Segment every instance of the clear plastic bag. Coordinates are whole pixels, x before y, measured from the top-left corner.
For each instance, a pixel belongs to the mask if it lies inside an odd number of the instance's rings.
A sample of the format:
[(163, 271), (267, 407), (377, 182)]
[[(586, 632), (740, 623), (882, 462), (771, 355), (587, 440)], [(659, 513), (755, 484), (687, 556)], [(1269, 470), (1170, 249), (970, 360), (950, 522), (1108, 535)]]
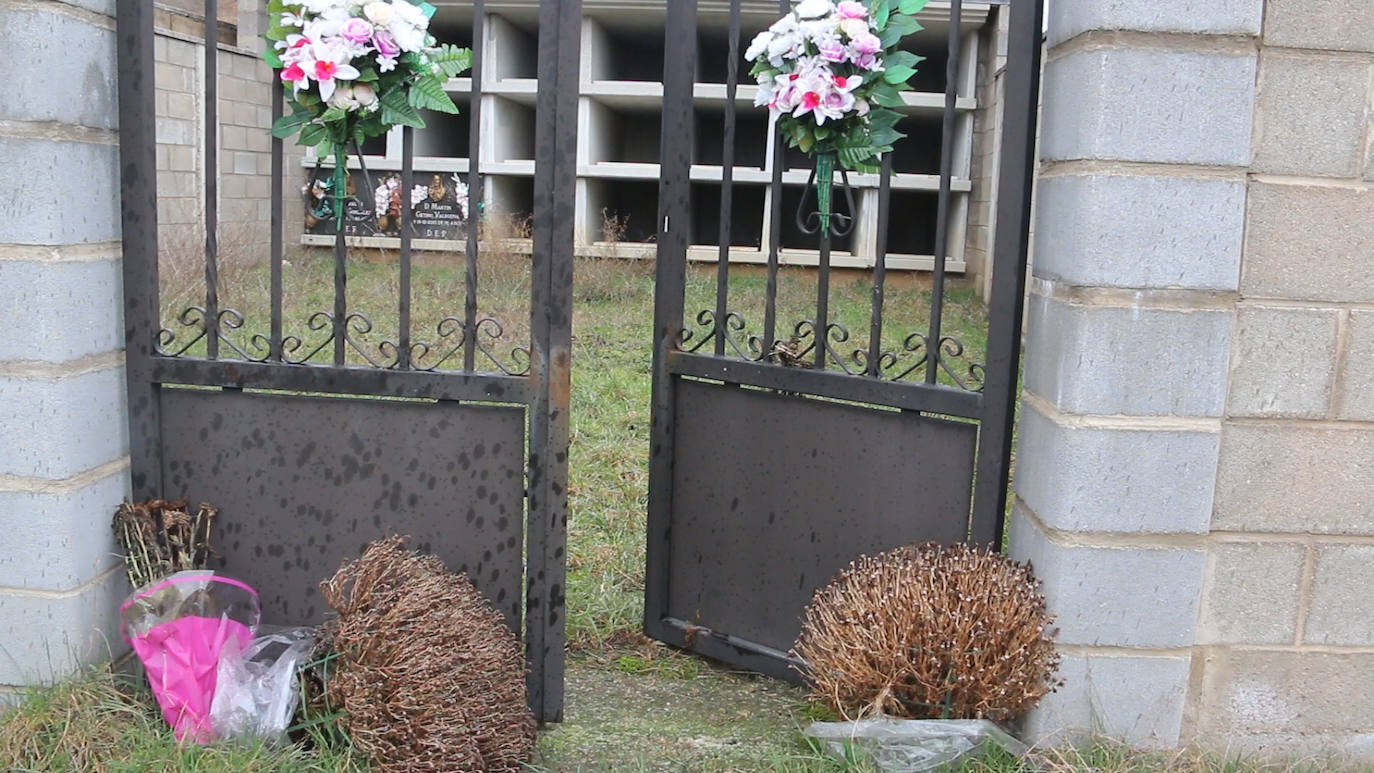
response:
[(249, 644), (259, 620), (258, 595), (252, 588), (235, 579), (204, 570), (182, 571), (136, 591), (120, 607), (121, 631), (138, 656), (167, 723), (173, 728), (177, 739), (205, 743), (212, 736), (208, 712), (216, 689), (216, 671), (224, 650), (238, 651)]
[(310, 628), (271, 628), (262, 626), (248, 645), (238, 650), (226, 649), (219, 662), (216, 687), (208, 721), (215, 737), (221, 739), (261, 739), (274, 742), (283, 740), (294, 715), (299, 698), (297, 671), (309, 656), (314, 646), (314, 631)]
[(818, 740), (830, 755), (842, 760), (849, 760), (859, 756), (872, 762), (876, 769), (885, 773), (918, 773), (955, 769), (966, 760), (985, 753), (990, 745), (997, 746), (1016, 756), (1024, 755), (1029, 748), (989, 720), (911, 720), (882, 718), (847, 722), (816, 722), (806, 728), (803, 735)]

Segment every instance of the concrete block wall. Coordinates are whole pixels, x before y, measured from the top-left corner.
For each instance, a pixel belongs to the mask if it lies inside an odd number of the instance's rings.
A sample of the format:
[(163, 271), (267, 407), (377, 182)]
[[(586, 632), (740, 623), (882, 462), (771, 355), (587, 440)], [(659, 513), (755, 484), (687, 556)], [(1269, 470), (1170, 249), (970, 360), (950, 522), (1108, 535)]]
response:
[(1008, 13), (999, 8), (994, 21), (982, 28), (976, 77), (978, 107), (974, 114), (970, 178), (973, 182), (969, 205), (968, 224), (964, 255), (967, 274), (985, 300), (990, 295), (993, 242), (996, 228), (995, 205), (1000, 165), (1002, 109), (1007, 51)]
[[(224, 264), (265, 261), (270, 249), (270, 145), (272, 73), (262, 59), (252, 32), (260, 27), (261, 3), (241, 2), (229, 10), (221, 3), (221, 40), (217, 57), (219, 122), (218, 145), (219, 188), (218, 192), (220, 261)], [(205, 211), (205, 124), (206, 74), (203, 24), (190, 8), (201, 4), (189, 1), (156, 13), (158, 35), (155, 41), (160, 248), (164, 274), (170, 277), (195, 277), (203, 254)], [(226, 13), (237, 11), (237, 25), (228, 26)]]
[(1374, 166), (1371, 121), (1374, 45), (1365, 0), (1054, 0), (1049, 23), (1035, 254), (1011, 551), (1033, 561), (1060, 622), (1067, 684), (1027, 720), (1028, 733), (1048, 742), (1096, 732), (1163, 749), (1194, 742), (1215, 750), (1273, 757), (1316, 756), (1374, 763), (1374, 691), (1366, 677), (1374, 657), (1374, 354)]
[(0, 2), (0, 37), (10, 60), (20, 69), (0, 107), (0, 285), (0, 438), (0, 567), (0, 703), (24, 685), (61, 678), (82, 663), (121, 651), (115, 609), (129, 589), (115, 557), (109, 522), (114, 508), (129, 492), (123, 349), (114, 1), (106, 2)]

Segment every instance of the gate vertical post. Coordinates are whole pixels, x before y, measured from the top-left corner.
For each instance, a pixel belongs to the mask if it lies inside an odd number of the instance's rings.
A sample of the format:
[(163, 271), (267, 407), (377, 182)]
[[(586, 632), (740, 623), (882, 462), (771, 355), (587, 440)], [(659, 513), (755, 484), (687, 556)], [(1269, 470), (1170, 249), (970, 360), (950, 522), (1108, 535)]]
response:
[(530, 409), (528, 497), (526, 648), (532, 667), (528, 680), (529, 700), (537, 718), (545, 722), (562, 720), (565, 631), (565, 597), (571, 338), (572, 262), (581, 0), (541, 0), (538, 39), (538, 78), (531, 320), (532, 342), (531, 375), (536, 387)]
[(125, 334), (132, 492), (133, 500), (144, 500), (162, 496), (159, 387), (151, 378), (150, 363), (159, 323), (158, 243), (155, 121), (154, 47), (153, 0), (132, 0), (120, 4), (116, 19), (118, 62), (119, 138)]
[(1043, 0), (1011, 0), (1004, 116), (997, 216), (999, 227), (995, 236), (986, 369), (988, 376), (983, 394), (984, 412), (977, 460), (972, 535), (973, 542), (1000, 547), (1005, 523), (1012, 438), (1018, 391), (1018, 378), (1028, 256), (1033, 180), (1035, 171), (1037, 126), (1042, 48)]
[(668, 610), (669, 534), (673, 479), (673, 468), (659, 460), (673, 458), (675, 402), (675, 378), (668, 370), (667, 357), (678, 344), (682, 326), (687, 251), (693, 119), (693, 87), (696, 53), (696, 0), (668, 0), (665, 42), (664, 90), (660, 160), (659, 218), (655, 294), (654, 347), (652, 373), (650, 468), (646, 559), (645, 632), (656, 639), (670, 634), (661, 620)]

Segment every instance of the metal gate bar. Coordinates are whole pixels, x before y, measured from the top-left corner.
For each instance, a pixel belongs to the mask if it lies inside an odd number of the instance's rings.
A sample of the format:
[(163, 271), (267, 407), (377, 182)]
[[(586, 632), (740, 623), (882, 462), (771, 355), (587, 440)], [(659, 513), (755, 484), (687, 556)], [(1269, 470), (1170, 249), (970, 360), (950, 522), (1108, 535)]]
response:
[[(387, 512), (434, 537), (434, 544), (476, 556), (468, 568), (478, 586), (503, 587), (499, 607), (518, 625), (523, 612), (531, 705), (540, 720), (558, 720), (562, 713), (572, 252), (576, 125), (580, 3), (541, 0), (534, 243), (529, 350), (518, 345), (506, 359), (478, 336), (500, 336), (497, 320), (481, 316), (477, 291), (479, 171), (483, 1), (476, 0), (468, 217), (462, 313), (445, 319), (430, 336), (416, 333), (412, 313), (412, 202), (415, 138), (412, 128), (402, 130), (402, 208), (396, 338), (371, 345), (357, 336), (372, 330), (372, 322), (348, 302), (348, 236), (337, 227), (333, 247), (332, 310), (317, 310), (306, 320), (286, 320), (283, 300), (285, 147), (279, 138), (271, 142), (270, 304), (260, 334), (245, 326), (243, 314), (222, 304), (218, 237), (217, 1), (205, 0), (205, 305), (189, 307), (165, 331), (160, 324), (152, 1), (132, 0), (117, 13), (125, 309), (133, 496), (145, 499), (209, 491), (236, 516), (227, 524), (231, 567), (254, 571), (238, 552), (264, 549), (263, 535), (293, 535), (297, 529), (324, 528), (302, 520), (302, 511), (324, 511), (322, 525), (352, 517), (349, 541), (381, 528)], [(359, 503), (349, 455), (381, 455), (374, 466), (392, 471), (390, 506)], [(293, 406), (321, 417), (329, 462), (304, 462), (314, 451), (308, 422), (276, 434), (272, 421), (293, 422)], [(400, 478), (415, 486), (414, 467), (394, 468), (401, 454), (420, 463), (449, 459), (447, 469), (422, 470), (429, 494), (402, 498)], [(489, 498), (468, 509), (466, 526), (459, 508), (479, 467), (482, 474), (501, 473)], [(481, 570), (508, 564), (525, 536), (524, 599), (505, 591), (512, 574)], [(427, 420), (434, 422), (427, 436), (449, 443), (427, 454), (413, 429)], [(296, 545), (296, 564), (272, 567), (275, 577), (293, 577), (308, 566)], [(281, 474), (285, 461), (261, 467), (288, 449), (299, 450), (297, 469)], [(334, 477), (355, 494), (348, 502), (328, 498)], [(274, 120), (284, 113), (282, 90), (273, 78), (271, 104)], [(231, 501), (239, 490), (258, 496), (270, 487), (271, 501)], [(445, 505), (418, 513), (416, 502), (433, 500), (438, 491)], [(294, 322), (320, 334), (321, 341), (292, 333)], [(429, 402), (349, 400), (358, 397), (421, 398)], [(287, 397), (262, 391), (306, 392), (330, 397)], [(238, 485), (227, 485), (219, 469), (232, 470)], [(351, 149), (366, 178), (362, 148)], [(468, 404), (475, 401), (507, 404), (501, 408)], [(189, 392), (178, 386), (215, 388)]]
[[(729, 309), (730, 202), (734, 183), (733, 154), (741, 0), (729, 4), (730, 61), (728, 65), (719, 260), (714, 307), (693, 316), (700, 330), (684, 325), (684, 293), (690, 204), (697, 1), (669, 0), (666, 26), (664, 91), (651, 431), (645, 625), (650, 636), (774, 675), (795, 677), (780, 630), (743, 631), (748, 623), (737, 618), (722, 629), (709, 619), (695, 619), (674, 589), (701, 578), (680, 576), (683, 549), (733, 551), (746, 545), (700, 539), (699, 527), (736, 534), (749, 514), (712, 516), (699, 510), (720, 504), (695, 489), (734, 486), (785, 492), (767, 473), (739, 479), (734, 467), (716, 472), (731, 479), (700, 481), (702, 449), (694, 444), (701, 422), (732, 401), (728, 392), (702, 388), (705, 383), (750, 387), (750, 408), (720, 430), (719, 447), (746, 439), (732, 434), (735, 425), (755, 420), (765, 427), (784, 414), (800, 421), (804, 411), (791, 395), (836, 399), (899, 412), (878, 411), (874, 432), (909, 415), (937, 423), (922, 431), (944, 443), (968, 443), (957, 473), (929, 449), (916, 449), (886, 469), (851, 470), (872, 485), (896, 484), (904, 474), (902, 461), (926, 466), (912, 471), (932, 493), (913, 502), (943, 500), (946, 508), (925, 524), (927, 538), (956, 538), (997, 545), (1003, 530), (1027, 258), (1031, 180), (1039, 83), (1041, 0), (1009, 0), (1010, 28), (998, 214), (986, 364), (963, 360), (965, 345), (944, 332), (942, 318), (954, 172), (953, 143), (960, 78), (962, 2), (951, 2), (930, 316), (925, 331), (908, 333), (900, 348), (886, 351), (882, 344), (893, 165), (890, 153), (883, 158), (878, 179), (877, 247), (873, 271), (868, 344), (846, 352), (849, 331), (829, 318), (831, 238), (820, 228), (815, 317), (778, 331), (777, 284), (781, 246), (783, 139), (774, 135), (769, 249), (762, 330), (751, 334), (747, 320)], [(780, 431), (777, 451), (807, 440), (801, 435)], [(737, 598), (743, 595), (738, 580), (713, 589), (716, 594)], [(888, 534), (908, 540), (921, 531), (910, 522)], [(828, 514), (809, 510), (803, 516), (823, 520)], [(816, 466), (798, 460), (798, 475)], [(959, 417), (952, 424), (928, 417)], [(841, 566), (817, 567), (816, 572), (836, 571)], [(684, 409), (684, 388), (694, 397)], [(826, 580), (812, 573), (808, 583)]]
[(986, 363), (989, 372), (1008, 374), (1008, 378), (989, 381), (983, 393), (985, 420), (980, 440), (975, 486), (975, 512), (972, 537), (977, 543), (999, 545), (1004, 531), (1014, 425), (1018, 395), (1018, 377), (1029, 250), (1043, 43), (1044, 0), (1011, 0), (1008, 55), (1004, 93), (1004, 121), (997, 209), (998, 226), (993, 247), (994, 274), (989, 301), (990, 317)]

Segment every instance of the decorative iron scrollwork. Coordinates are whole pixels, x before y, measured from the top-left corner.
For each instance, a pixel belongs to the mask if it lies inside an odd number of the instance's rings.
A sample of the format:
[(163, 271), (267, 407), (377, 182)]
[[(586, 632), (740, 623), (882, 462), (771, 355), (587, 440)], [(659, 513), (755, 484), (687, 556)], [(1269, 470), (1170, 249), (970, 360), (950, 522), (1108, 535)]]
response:
[(206, 337), (207, 332), (206, 317), (207, 311), (201, 306), (191, 306), (181, 312), (177, 317), (177, 321), (180, 326), (190, 328), (195, 334), (190, 340), (183, 343), (179, 342), (177, 332), (169, 328), (163, 328), (158, 331), (154, 351), (159, 355), (169, 357), (177, 357), (182, 355), (198, 342)]
[[(415, 341), (410, 348), (410, 367), (415, 370), (437, 373), (447, 361), (461, 356), (468, 344), (468, 337), (464, 320), (450, 316), (441, 320), (436, 327), (436, 337), (434, 341)], [(504, 328), (496, 318), (487, 317), (474, 322), (472, 345), (475, 352), (479, 352), (501, 373), (512, 376), (524, 376), (530, 373), (531, 353), (529, 348), (516, 346), (511, 349), (509, 360), (505, 360), (495, 352), (495, 344), (504, 336)], [(430, 363), (424, 363), (424, 359), (433, 351), (442, 351), (442, 355)], [(391, 342), (383, 342), (395, 352), (397, 345)]]
[[(729, 311), (722, 324), (718, 325), (715, 310), (707, 309), (696, 313), (695, 328), (684, 327), (679, 336), (678, 349), (690, 353), (699, 352), (722, 335), (728, 343), (727, 358), (758, 362), (771, 362), (787, 367), (816, 368), (815, 348), (818, 344), (815, 319), (804, 319), (793, 326), (790, 337), (776, 339), (767, 352), (761, 335), (744, 333), (749, 327), (744, 315)], [(881, 350), (876, 353), (876, 364), (869, 362), (872, 355), (864, 342), (855, 341), (859, 346), (845, 353), (852, 336), (847, 327), (832, 321), (826, 328), (826, 334), (819, 342), (825, 352), (827, 365), (851, 376), (875, 378), (896, 382), (922, 380), (931, 354), (926, 333), (911, 333), (905, 337), (899, 350)], [(982, 391), (986, 368), (982, 363), (966, 361), (966, 346), (954, 336), (943, 336), (935, 353), (939, 370), (958, 388), (968, 391)]]
[[(200, 306), (190, 306), (182, 311), (177, 317), (178, 326), (189, 329), (195, 334), (187, 341), (178, 341), (178, 331), (164, 327), (158, 331), (154, 349), (159, 356), (180, 357), (210, 335), (210, 327), (207, 323), (207, 310)], [(227, 307), (218, 312), (215, 333), (217, 340), (227, 346), (243, 360), (253, 362), (266, 362), (271, 355), (270, 343), (266, 337), (259, 335), (250, 336), (249, 343), (250, 348), (261, 351), (260, 355), (250, 354), (225, 332), (242, 329), (246, 321), (241, 312)]]

